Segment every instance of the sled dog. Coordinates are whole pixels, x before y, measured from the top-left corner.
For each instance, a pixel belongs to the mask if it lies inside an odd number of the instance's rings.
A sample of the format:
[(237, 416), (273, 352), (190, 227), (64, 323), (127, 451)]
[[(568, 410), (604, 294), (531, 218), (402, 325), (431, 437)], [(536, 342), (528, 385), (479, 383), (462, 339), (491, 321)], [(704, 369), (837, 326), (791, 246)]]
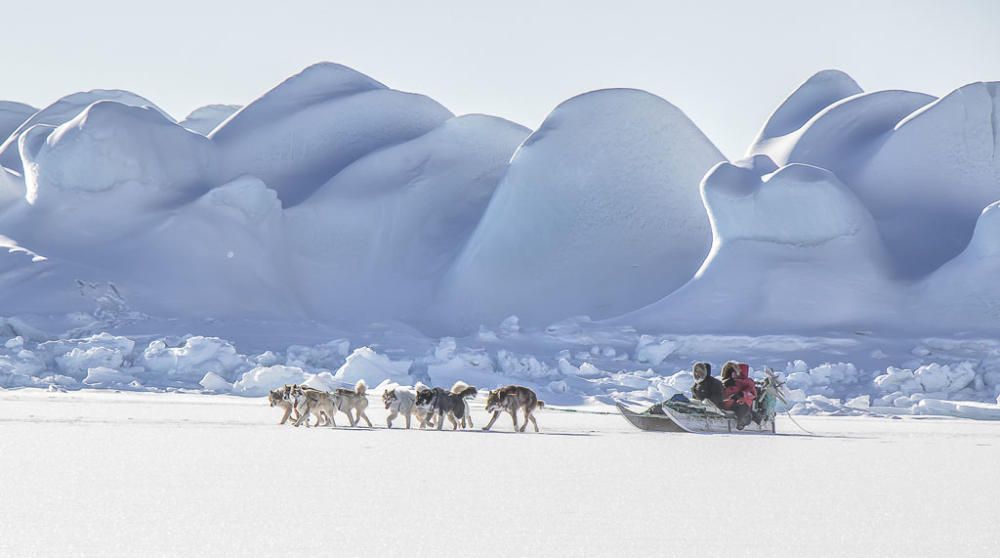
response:
[(335, 407), (330, 393), (301, 385), (293, 385), (290, 390), (290, 397), (299, 415), (298, 419), (294, 422), (294, 426), (298, 426), (303, 423), (309, 428), (308, 418), (313, 415), (316, 419), (316, 426), (337, 426), (334, 419)]
[(286, 384), (285, 386), (270, 390), (268, 398), (270, 407), (280, 407), (284, 412), (279, 424), (284, 425), (291, 416), (293, 423), (297, 421), (299, 415), (292, 402), (290, 392), (294, 384)]
[(462, 395), (465, 405), (464, 415), (460, 421), (462, 429), (475, 427), (472, 421), (471, 410), (469, 404), (469, 399), (475, 396), (477, 392), (476, 388), (470, 386), (463, 381), (459, 380), (454, 384), (450, 390), (452, 394)]
[(365, 412), (368, 405), (368, 400), (366, 395), (367, 387), (364, 380), (358, 380), (354, 390), (343, 388), (336, 389), (330, 396), (336, 409), (348, 415), (351, 426), (356, 426), (359, 421), (363, 418), (369, 427), (373, 426)]
[[(414, 404), (415, 413), (421, 421), (420, 428), (429, 427), (433, 428), (435, 425), (433, 413), (428, 410), (428, 408), (417, 405), (415, 399)], [(426, 391), (430, 391), (431, 388), (419, 381), (415, 385), (414, 389), (417, 396), (421, 393)]]
[(453, 393), (440, 388), (435, 388), (421, 391), (417, 393), (416, 405), (435, 417), (438, 431), (442, 429), (446, 416), (453, 426), (453, 430), (457, 430), (459, 424), (458, 420), (464, 420), (466, 413), (467, 404), (464, 397), (475, 396), (476, 389), (472, 387), (467, 387), (459, 393)]
[[(533, 414), (536, 409), (544, 407), (544, 402), (537, 399), (536, 395), (530, 388), (514, 385), (508, 385), (495, 390), (489, 391), (486, 404), (486, 411), (494, 413), (489, 422), (482, 430), (486, 431), (490, 429), (503, 411), (508, 412), (512, 418), (515, 432), (524, 432), (529, 420), (533, 425), (536, 433), (539, 429)], [(519, 429), (517, 415), (518, 410), (524, 410), (524, 422)]]
[(386, 422), (388, 428), (392, 428), (392, 422), (402, 413), (407, 430), (411, 427), (411, 417), (415, 414), (420, 422), (420, 428), (426, 427), (426, 415), (421, 409), (417, 408), (415, 404), (417, 392), (413, 387), (407, 386), (389, 386), (383, 393), (382, 397), (385, 408), (389, 411)]

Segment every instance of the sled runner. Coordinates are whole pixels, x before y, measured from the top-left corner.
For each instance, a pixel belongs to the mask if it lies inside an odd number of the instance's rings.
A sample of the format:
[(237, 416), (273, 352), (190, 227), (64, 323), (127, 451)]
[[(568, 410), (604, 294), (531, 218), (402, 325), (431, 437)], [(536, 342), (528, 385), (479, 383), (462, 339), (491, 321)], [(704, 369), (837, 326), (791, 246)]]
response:
[(616, 403), (617, 408), (627, 421), (641, 430), (663, 432), (686, 432), (686, 430), (669, 417), (665, 415), (646, 413), (636, 413), (628, 409), (620, 403)]
[(760, 424), (753, 423), (741, 430), (737, 430), (735, 415), (708, 406), (691, 403), (687, 404), (671, 402), (665, 402), (661, 407), (663, 414), (658, 414), (647, 412), (637, 413), (630, 410), (620, 403), (615, 404), (620, 412), (627, 421), (641, 430), (658, 432), (717, 433), (775, 433), (774, 417), (767, 417), (761, 420)]

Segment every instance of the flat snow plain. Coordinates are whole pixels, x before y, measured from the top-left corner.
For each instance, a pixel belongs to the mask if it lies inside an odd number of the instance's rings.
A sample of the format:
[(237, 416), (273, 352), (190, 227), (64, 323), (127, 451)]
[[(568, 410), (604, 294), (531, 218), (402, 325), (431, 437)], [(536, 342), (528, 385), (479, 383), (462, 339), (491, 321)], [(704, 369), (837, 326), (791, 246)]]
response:
[[(541, 434), (511, 435), (509, 419), (501, 418), (494, 433), (385, 430), (383, 409), (373, 393), (368, 411), (377, 429), (297, 429), (275, 424), (280, 414), (262, 399), (221, 396), (80, 391), (65, 393), (28, 389), (0, 392), (0, 555), (5, 556), (577, 556), (995, 556), (1000, 539), (995, 523), (998, 502), (997, 465), (1000, 461), (1000, 423), (938, 418), (795, 417), (812, 435), (805, 435), (784, 417), (777, 436), (683, 435), (639, 432), (615, 415), (540, 411)], [(472, 408), (477, 427), (486, 423), (481, 401)], [(578, 410), (606, 412), (611, 408), (591, 405)]]

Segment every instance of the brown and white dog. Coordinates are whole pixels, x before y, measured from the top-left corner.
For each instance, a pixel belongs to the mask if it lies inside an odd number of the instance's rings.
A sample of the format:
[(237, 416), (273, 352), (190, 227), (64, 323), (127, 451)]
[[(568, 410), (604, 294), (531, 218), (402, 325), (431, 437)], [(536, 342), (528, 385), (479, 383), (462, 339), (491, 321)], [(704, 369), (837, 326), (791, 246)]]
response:
[(291, 416), (293, 423), (297, 421), (299, 415), (291, 399), (290, 393), (295, 384), (287, 384), (283, 387), (270, 390), (268, 397), (270, 407), (280, 407), (284, 412), (279, 424), (284, 425)]
[(292, 385), (289, 391), (289, 397), (299, 415), (298, 419), (293, 423), (296, 427), (304, 423), (306, 427), (310, 426), (308, 420), (310, 416), (316, 417), (316, 426), (336, 426), (334, 418), (335, 406), (330, 393), (302, 385)]
[[(367, 424), (369, 428), (373, 426), (365, 412), (368, 405), (368, 400), (366, 395), (367, 387), (364, 380), (358, 380), (354, 390), (343, 388), (336, 389), (330, 396), (336, 410), (343, 412), (348, 415), (352, 427), (357, 425), (362, 418)], [(353, 416), (351, 411), (355, 411)]]
[[(539, 400), (534, 392), (526, 387), (514, 385), (508, 385), (495, 390), (489, 391), (486, 404), (486, 411), (494, 413), (491, 419), (483, 431), (489, 431), (503, 410), (511, 415), (515, 432), (524, 432), (529, 420), (533, 425), (536, 433), (540, 431), (533, 414), (536, 409), (544, 407), (544, 402)], [(518, 427), (517, 411), (524, 411), (524, 424)]]

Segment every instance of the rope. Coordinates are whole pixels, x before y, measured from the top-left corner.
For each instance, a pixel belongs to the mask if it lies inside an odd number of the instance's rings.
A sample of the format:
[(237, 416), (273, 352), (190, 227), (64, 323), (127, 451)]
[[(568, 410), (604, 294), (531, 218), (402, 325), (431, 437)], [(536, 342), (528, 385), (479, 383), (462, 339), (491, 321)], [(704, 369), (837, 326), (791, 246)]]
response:
[(811, 436), (815, 436), (815, 434), (801, 426), (792, 416), (786, 407), (785, 412), (786, 416), (790, 419), (792, 423), (805, 433)]
[(615, 412), (597, 411), (583, 410), (562, 408), (556, 407), (552, 407), (547, 404), (540, 410), (545, 411), (553, 411), (571, 413), (585, 414), (600, 415), (618, 415), (621, 413)]
[[(612, 416), (617, 416), (621, 414), (616, 411), (612, 412), (606, 411), (601, 411), (574, 409), (554, 407), (547, 404), (540, 410), (545, 411), (551, 411), (569, 413)], [(785, 410), (785, 414), (795, 426), (805, 433), (811, 436), (816, 436), (816, 434), (802, 427), (791, 415), (787, 408)], [(481, 406), (474, 403), (470, 406), (480, 407)]]

